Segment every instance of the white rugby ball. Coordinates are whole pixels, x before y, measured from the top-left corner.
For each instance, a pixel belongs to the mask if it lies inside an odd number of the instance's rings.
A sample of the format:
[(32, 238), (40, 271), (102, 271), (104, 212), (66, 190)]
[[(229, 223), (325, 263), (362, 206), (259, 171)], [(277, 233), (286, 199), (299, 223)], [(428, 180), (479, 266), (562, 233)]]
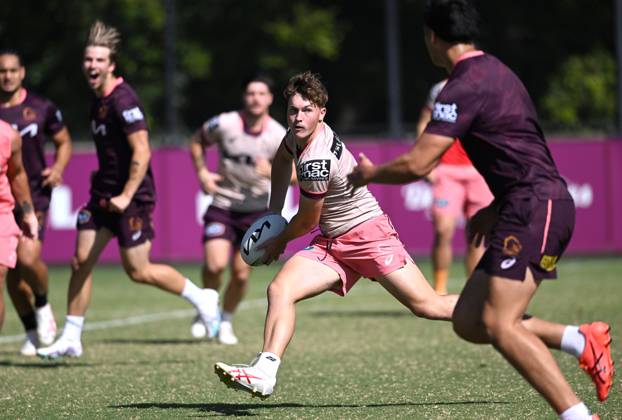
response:
[(268, 240), (277, 236), (284, 230), (287, 224), (287, 220), (279, 214), (268, 214), (257, 219), (244, 234), (240, 247), (241, 258), (250, 266), (260, 265), (264, 254), (264, 249), (256, 249)]

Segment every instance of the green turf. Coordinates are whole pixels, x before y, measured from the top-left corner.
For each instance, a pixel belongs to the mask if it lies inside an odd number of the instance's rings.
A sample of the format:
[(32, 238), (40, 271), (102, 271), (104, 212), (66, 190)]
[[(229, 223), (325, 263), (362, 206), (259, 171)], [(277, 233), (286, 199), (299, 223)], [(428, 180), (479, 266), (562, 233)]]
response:
[[(0, 343), (0, 418), (153, 418), (230, 416), (259, 416), (267, 418), (319, 418), (323, 419), (378, 418), (524, 419), (556, 418), (547, 405), (492, 348), (476, 346), (458, 340), (447, 323), (425, 321), (413, 317), (376, 284), (363, 279), (344, 300), (329, 293), (298, 304), (297, 331), (282, 364), (276, 393), (265, 402), (225, 388), (213, 372), (213, 362), (245, 363), (260, 349), (265, 311), (265, 290), (275, 268), (260, 268), (254, 273), (247, 303), (234, 322), (241, 344), (230, 347), (189, 339), (189, 317), (177, 318), (172, 316), (191, 308), (185, 301), (152, 288), (132, 284), (118, 267), (98, 267), (87, 324), (101, 326), (100, 322), (157, 313), (168, 319), (84, 332), (85, 355), (79, 359), (51, 362), (17, 356), (20, 341)], [(585, 320), (606, 319), (613, 327), (614, 340), (622, 333), (622, 258), (567, 259), (560, 267), (561, 281), (544, 283), (529, 311), (537, 316), (565, 323), (577, 323)], [(577, 366), (573, 357), (556, 353), (560, 366), (580, 397), (603, 418), (622, 418), (621, 382), (619, 377), (606, 404), (598, 404), (591, 381)], [(68, 270), (54, 267), (51, 273), (51, 299), (61, 325), (64, 314)], [(7, 316), (1, 339), (21, 333), (21, 327), (7, 298)], [(197, 280), (198, 266), (180, 266), (181, 271)], [(613, 342), (614, 359), (620, 360), (620, 344)], [(451, 280), (451, 291), (459, 291), (462, 281)], [(460, 267), (456, 263), (453, 271), (458, 278)], [(422, 264), (424, 272), (429, 272), (429, 265)]]

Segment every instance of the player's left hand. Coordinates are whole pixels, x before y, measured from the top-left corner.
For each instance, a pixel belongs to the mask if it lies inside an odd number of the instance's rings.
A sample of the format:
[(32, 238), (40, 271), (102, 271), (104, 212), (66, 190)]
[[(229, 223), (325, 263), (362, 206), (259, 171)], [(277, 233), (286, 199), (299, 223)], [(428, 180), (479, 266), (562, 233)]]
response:
[(108, 207), (110, 211), (118, 213), (122, 213), (126, 210), (132, 200), (126, 196), (122, 194), (111, 198), (109, 202)]
[(375, 165), (362, 153), (359, 154), (358, 166), (356, 166), (348, 176), (348, 179), (354, 190), (355, 189), (368, 184), (374, 173), (376, 169)]
[(57, 169), (53, 167), (48, 167), (43, 170), (41, 174), (44, 178), (42, 185), (44, 187), (49, 186), (53, 188), (61, 184), (63, 179), (62, 178), (62, 172)]
[(276, 237), (271, 239), (262, 244), (258, 249), (264, 249), (264, 256), (262, 264), (269, 265), (273, 262), (279, 259), (279, 258), (284, 252), (287, 244), (288, 243), (280, 239), (280, 235)]
[(496, 206), (491, 205), (481, 209), (468, 221), (467, 232), (468, 242), (473, 244), (478, 248), (488, 237), (498, 219), (498, 214)]
[(38, 239), (38, 233), (39, 225), (38, 220), (34, 212), (31, 211), (23, 214), (22, 223), (22, 230), (27, 237), (34, 240)]
[(271, 164), (267, 159), (263, 158), (256, 158), (255, 161), (255, 170), (257, 174), (258, 175), (265, 178), (270, 178), (271, 176), (272, 165)]

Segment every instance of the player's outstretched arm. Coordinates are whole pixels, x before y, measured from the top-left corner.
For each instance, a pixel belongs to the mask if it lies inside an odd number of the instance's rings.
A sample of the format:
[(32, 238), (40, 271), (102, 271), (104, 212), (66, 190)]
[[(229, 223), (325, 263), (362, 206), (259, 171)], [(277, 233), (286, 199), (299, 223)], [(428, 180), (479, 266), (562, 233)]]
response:
[(414, 146), (406, 153), (400, 156), (392, 161), (382, 165), (373, 165), (368, 159), (363, 156), (360, 157), (359, 164), (348, 177), (351, 184), (356, 188), (370, 183), (393, 184), (402, 184), (412, 182), (425, 177), (438, 163), (442, 155), (454, 142), (453, 138), (431, 134), (424, 132), (418, 139)]
[(9, 162), (7, 175), (8, 175), (12, 193), (21, 209), (23, 214), (23, 222), (27, 228), (25, 232), (28, 236), (36, 239), (38, 232), (38, 222), (34, 212), (27, 176), (23, 165), (21, 148), (22, 140), (18, 133), (15, 130), (11, 138), (11, 156)]
[(202, 139), (202, 129), (198, 129), (191, 138), (189, 144), (189, 149), (192, 161), (195, 168), (201, 189), (206, 194), (214, 194), (218, 188), (218, 181), (222, 180), (222, 177), (216, 173), (210, 172), (205, 162), (204, 152), (205, 150), (205, 144)]
[(282, 141), (275, 155), (272, 163), (271, 180), (271, 192), (269, 210), (280, 215), (284, 204), (288, 187), (292, 180), (293, 166), (292, 164), (293, 158), (289, 152), (285, 149), (285, 141)]

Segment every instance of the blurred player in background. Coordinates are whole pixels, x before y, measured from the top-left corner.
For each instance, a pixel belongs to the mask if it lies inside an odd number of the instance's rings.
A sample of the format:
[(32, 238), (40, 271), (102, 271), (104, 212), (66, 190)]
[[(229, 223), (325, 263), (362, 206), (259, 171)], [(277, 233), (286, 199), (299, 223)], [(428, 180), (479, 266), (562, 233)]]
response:
[(310, 232), (319, 225), (321, 234), (315, 237), (310, 246), (298, 252), (287, 261), (270, 284), (268, 290), (268, 309), (265, 324), (263, 349), (250, 365), (230, 365), (220, 362), (215, 365), (216, 372), (227, 386), (239, 388), (265, 399), (273, 392), (281, 359), (293, 335), (295, 327), (295, 303), (330, 290), (344, 297), (361, 276), (374, 279), (417, 316), (431, 319), (450, 320), (458, 295), (441, 296), (435, 293), (404, 248), (388, 217), (367, 188), (351, 189), (346, 178), (356, 163), (351, 153), (324, 121), (328, 94), (318, 76), (308, 71), (291, 78), (284, 94), (288, 102), (287, 115), (289, 130), (278, 151), (273, 163), (270, 211), (281, 214), (294, 160), (300, 189), (299, 210), (281, 234), (265, 244), (265, 263), (270, 263), (282, 254), (288, 242)]
[[(48, 269), (41, 257), (42, 242), (44, 238), (47, 215), (51, 199), (52, 189), (61, 183), (64, 170), (70, 159), (72, 146), (69, 132), (63, 121), (61, 111), (49, 100), (35, 94), (22, 86), (26, 71), (20, 56), (16, 52), (5, 50), (0, 52), (0, 118), (8, 122), (20, 133), (22, 140), (22, 159), (29, 181), (31, 195), (39, 225), (38, 240), (32, 240), (22, 235), (17, 250), (18, 261), (15, 269), (9, 271), (7, 279), (7, 288), (17, 312), (26, 332), (26, 339), (20, 350), (22, 355), (31, 356), (36, 355), (36, 347), (51, 345), (56, 334), (56, 325), (52, 311), (47, 299), (48, 289)], [(55, 160), (49, 167), (45, 159), (45, 145), (50, 138), (55, 146)], [(19, 206), (15, 211), (16, 221), (21, 219)]]
[[(192, 323), (192, 335), (197, 338), (218, 334), (219, 341), (224, 344), (237, 344), (238, 340), (233, 331), (232, 320), (235, 311), (246, 292), (251, 269), (240, 257), (240, 242), (245, 232), (255, 220), (267, 211), (270, 187), (271, 162), (286, 132), (282, 126), (268, 114), (273, 100), (271, 80), (262, 75), (246, 80), (243, 86), (243, 110), (222, 113), (207, 120), (191, 138), (190, 151), (202, 191), (213, 196), (213, 201), (204, 215), (204, 261), (202, 269), (203, 286), (217, 291), (221, 286), (224, 272), (230, 262), (230, 280), (224, 293), (222, 316), (219, 330), (207, 332), (198, 315)], [(219, 163), (216, 171), (210, 171), (205, 162), (205, 149), (216, 145), (219, 153)]]
[[(27, 176), (21, 160), (21, 139), (18, 132), (13, 129), (8, 123), (0, 119), (0, 331), (3, 325), (5, 313), (3, 292), (5, 280), (8, 270), (14, 268), (17, 262), (17, 249), (21, 234), (28, 236), (26, 240), (36, 240), (38, 232), (38, 223), (31, 200)], [(16, 200), (20, 210), (20, 219), (16, 222), (13, 212)], [(21, 231), (18, 223), (22, 226)]]
[(568, 327), (524, 315), (542, 280), (556, 278), (556, 266), (571, 238), (575, 220), (575, 207), (565, 182), (558, 172), (538, 122), (535, 108), (525, 87), (515, 74), (495, 57), (476, 49), (474, 40), (478, 33), (478, 13), (469, 0), (427, 0), (424, 13), (426, 46), (433, 63), (448, 70), (449, 80), (435, 101), (431, 120), (411, 151), (384, 165), (375, 166), (363, 156), (350, 179), (356, 187), (370, 182), (402, 183), (420, 179), (429, 172), (458, 137), (473, 163), (485, 179), (495, 197), (492, 204), (476, 213), (471, 222), (472, 234), (478, 242), (486, 236), (489, 246), (461, 294), (453, 315), (454, 331), (470, 343), (491, 343), (545, 399), (562, 419), (592, 419), (592, 415), (567, 382), (548, 348), (560, 349), (579, 358), (579, 366), (592, 377), (600, 401), (606, 400), (613, 383), (614, 369), (611, 357), (609, 326), (603, 321)]
[(81, 335), (86, 311), (90, 300), (92, 284), (92, 271), (102, 251), (113, 236), (117, 237), (124, 269), (133, 281), (151, 285), (185, 298), (194, 306), (206, 323), (216, 323), (218, 314), (217, 293), (201, 289), (170, 266), (151, 263), (149, 257), (153, 235), (152, 214), (155, 203), (155, 186), (150, 164), (149, 136), (143, 108), (134, 90), (120, 77), (114, 75), (119, 34), (117, 30), (98, 21), (91, 28), (83, 59), (83, 71), (89, 86), (95, 95), (91, 108), (91, 128), (97, 151), (99, 168), (92, 178), (90, 202), (79, 211), (77, 223), (78, 235), (68, 294), (68, 307), (65, 327), (59, 339), (51, 346), (38, 349), (36, 354), (45, 358), (55, 358), (63, 356), (79, 357), (82, 353)]
[[(447, 283), (452, 260), (452, 243), (454, 232), (458, 223), (464, 218), (466, 224), (465, 229), (468, 234), (468, 222), (475, 213), (492, 202), (493, 197), (484, 180), (474, 167), (461, 145), (460, 140), (456, 139), (451, 147), (443, 154), (437, 167), (426, 177), (432, 185), (433, 198), (432, 211), (432, 217), (434, 228), (434, 240), (432, 252), (432, 263), (434, 287), (438, 294), (447, 294)], [(446, 79), (432, 86), (425, 104), (420, 113), (417, 128), (417, 136), (421, 135), (431, 118), (437, 95), (446, 84)], [(465, 258), (465, 267), (468, 278), (485, 251), (484, 245), (477, 246), (471, 242), (467, 242), (467, 246)]]

